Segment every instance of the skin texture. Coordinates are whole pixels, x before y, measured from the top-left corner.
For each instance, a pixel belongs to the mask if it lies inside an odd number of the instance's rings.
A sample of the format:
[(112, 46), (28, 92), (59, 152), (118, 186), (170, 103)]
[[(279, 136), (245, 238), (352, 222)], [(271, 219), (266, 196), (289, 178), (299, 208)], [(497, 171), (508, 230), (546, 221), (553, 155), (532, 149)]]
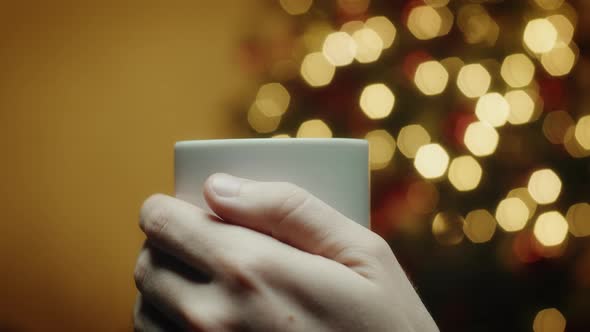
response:
[(140, 294), (134, 312), (136, 331), (167, 331), (171, 330), (212, 331), (438, 331), (436, 325), (420, 300), (388, 245), (381, 237), (344, 216), (306, 191), (290, 183), (260, 182), (235, 177), (225, 174), (214, 174), (206, 181), (204, 195), (216, 217), (193, 205), (169, 196), (157, 194), (145, 200), (140, 213), (140, 227), (148, 238), (138, 258), (134, 278)]

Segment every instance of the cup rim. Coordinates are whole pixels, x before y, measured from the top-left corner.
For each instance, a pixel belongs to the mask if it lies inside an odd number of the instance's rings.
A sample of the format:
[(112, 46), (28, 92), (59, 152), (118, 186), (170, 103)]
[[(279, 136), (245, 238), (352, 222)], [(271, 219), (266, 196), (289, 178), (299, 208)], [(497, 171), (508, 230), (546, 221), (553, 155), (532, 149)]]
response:
[(265, 144), (315, 144), (319, 143), (324, 144), (334, 144), (361, 145), (365, 146), (368, 145), (368, 141), (364, 139), (348, 138), (234, 138), (232, 139), (213, 139), (191, 140), (183, 140), (175, 142), (174, 148), (184, 148), (197, 146), (224, 145), (249, 145), (258, 144), (262, 142)]

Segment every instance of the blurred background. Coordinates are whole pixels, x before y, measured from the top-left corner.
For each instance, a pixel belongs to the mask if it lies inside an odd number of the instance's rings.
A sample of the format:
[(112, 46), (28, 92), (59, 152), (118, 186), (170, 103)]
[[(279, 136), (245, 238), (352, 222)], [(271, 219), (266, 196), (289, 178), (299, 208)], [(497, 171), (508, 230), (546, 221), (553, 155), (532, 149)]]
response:
[(324, 1), (302, 0), (123, 2), (78, 3), (61, 0), (52, 2), (28, 1), (0, 5), (0, 121), (2, 229), (0, 233), (0, 331), (69, 330), (129, 331), (135, 292), (131, 275), (142, 237), (136, 225), (140, 203), (152, 192), (172, 193), (172, 147), (176, 140), (241, 137), (355, 137), (369, 140), (372, 175), (372, 228), (387, 239), (442, 331), (590, 331), (590, 95), (590, 1), (576, 0), (473, 1), (463, 0), (336, 0)]

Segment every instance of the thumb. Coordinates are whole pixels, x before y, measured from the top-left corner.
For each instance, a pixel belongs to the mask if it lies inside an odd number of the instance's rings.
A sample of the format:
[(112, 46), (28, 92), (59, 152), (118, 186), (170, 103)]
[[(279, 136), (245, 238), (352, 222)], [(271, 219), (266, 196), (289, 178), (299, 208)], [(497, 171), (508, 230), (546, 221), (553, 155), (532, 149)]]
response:
[(305, 190), (293, 184), (285, 182), (260, 182), (236, 177), (225, 174), (213, 174), (205, 183), (204, 196), (211, 209), (220, 217), (227, 222), (245, 227), (264, 233), (301, 250), (336, 260), (350, 249), (360, 247), (373, 246), (370, 241), (382, 240), (379, 236), (362, 226), (349, 219), (328, 205)]

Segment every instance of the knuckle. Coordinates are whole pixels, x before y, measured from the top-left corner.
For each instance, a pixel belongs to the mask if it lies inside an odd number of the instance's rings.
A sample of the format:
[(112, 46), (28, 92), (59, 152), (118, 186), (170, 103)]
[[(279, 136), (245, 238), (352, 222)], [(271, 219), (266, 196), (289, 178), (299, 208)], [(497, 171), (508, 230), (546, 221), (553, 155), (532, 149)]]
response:
[(263, 257), (242, 252), (243, 253), (235, 253), (227, 255), (223, 258), (218, 259), (221, 272), (228, 283), (239, 290), (244, 291), (248, 291), (255, 290), (258, 286), (260, 282), (273, 264)]
[(368, 252), (378, 257), (385, 257), (391, 253), (391, 249), (388, 243), (380, 236), (374, 233), (371, 233), (367, 240), (366, 247)]
[(156, 194), (151, 196), (145, 201), (141, 211), (141, 217), (140, 226), (144, 232), (149, 237), (156, 237), (161, 236), (170, 220), (170, 213), (168, 208), (164, 201), (165, 200), (165, 196), (161, 194)]
[(202, 306), (187, 304), (180, 310), (181, 318), (185, 323), (189, 330), (202, 331), (231, 331), (237, 324), (237, 320), (231, 315), (227, 313), (221, 313), (220, 310), (214, 310), (202, 307)]
[(134, 271), (134, 281), (137, 289), (141, 291), (144, 287), (149, 267), (148, 256), (147, 258), (148, 254), (145, 250), (140, 253)]

